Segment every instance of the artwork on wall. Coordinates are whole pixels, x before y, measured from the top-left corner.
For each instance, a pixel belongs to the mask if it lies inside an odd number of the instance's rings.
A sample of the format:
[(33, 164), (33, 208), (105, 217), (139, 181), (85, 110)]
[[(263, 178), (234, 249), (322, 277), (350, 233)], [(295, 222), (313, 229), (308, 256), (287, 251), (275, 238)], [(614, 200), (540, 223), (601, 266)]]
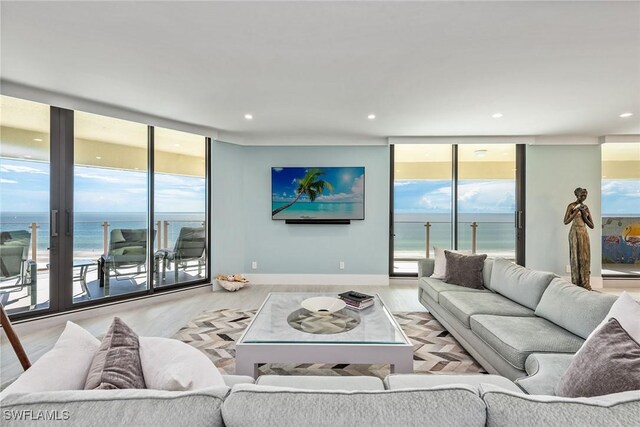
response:
[(364, 220), (364, 167), (272, 167), (272, 220), (299, 220), (312, 221), (335, 220)]
[(602, 260), (603, 264), (640, 264), (640, 217), (602, 217)]

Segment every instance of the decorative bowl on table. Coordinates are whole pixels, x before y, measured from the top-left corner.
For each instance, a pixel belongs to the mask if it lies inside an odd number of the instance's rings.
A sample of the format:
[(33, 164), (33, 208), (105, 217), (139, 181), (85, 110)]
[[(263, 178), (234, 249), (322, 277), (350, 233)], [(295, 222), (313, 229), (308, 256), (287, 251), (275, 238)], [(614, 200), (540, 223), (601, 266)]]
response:
[(303, 300), (301, 304), (303, 308), (313, 313), (323, 315), (328, 315), (334, 313), (343, 309), (346, 305), (345, 301), (337, 298), (329, 297), (314, 297)]

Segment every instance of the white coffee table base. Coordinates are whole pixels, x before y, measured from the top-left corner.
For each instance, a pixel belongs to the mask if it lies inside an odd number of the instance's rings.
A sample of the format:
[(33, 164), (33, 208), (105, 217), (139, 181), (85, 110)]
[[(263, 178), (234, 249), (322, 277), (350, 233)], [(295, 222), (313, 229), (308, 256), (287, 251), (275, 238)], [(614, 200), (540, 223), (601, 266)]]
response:
[(408, 344), (344, 344), (336, 343), (332, 344), (312, 343), (238, 343), (236, 347), (236, 374), (252, 376), (257, 379), (258, 373), (258, 364), (265, 363), (337, 363), (360, 364), (391, 364), (391, 373), (413, 373), (413, 346)]

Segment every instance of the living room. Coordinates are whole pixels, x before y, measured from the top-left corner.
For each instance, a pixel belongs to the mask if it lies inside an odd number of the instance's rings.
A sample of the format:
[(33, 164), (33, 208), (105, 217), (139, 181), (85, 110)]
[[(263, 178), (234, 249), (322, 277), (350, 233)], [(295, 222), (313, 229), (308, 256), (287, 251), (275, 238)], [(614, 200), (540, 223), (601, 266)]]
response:
[[(173, 338), (203, 353), (229, 382), (236, 373), (263, 378), (255, 387), (277, 386), (321, 389), (310, 401), (340, 405), (378, 380), (401, 381), (403, 372), (415, 373), (402, 388), (431, 389), (446, 372), (475, 390), (476, 404), (483, 403), (480, 382), (527, 391), (517, 378), (535, 379), (534, 362), (567, 368), (572, 358), (537, 360), (540, 352), (575, 354), (606, 316), (619, 295), (640, 301), (640, 208), (637, 202), (640, 180), (640, 2), (204, 2), (2, 2), (1, 104), (2, 270), (0, 297), (33, 369), (55, 346), (70, 320), (101, 341), (117, 316), (140, 337)], [(374, 308), (337, 310), (332, 326), (364, 328), (367, 312), (378, 319), (369, 330), (393, 330), (395, 348), (262, 347), (240, 340), (254, 318), (254, 331), (271, 329), (256, 313), (307, 313), (302, 301), (314, 296), (335, 297), (350, 290), (374, 297)], [(562, 345), (556, 349), (530, 348), (517, 355), (504, 355), (497, 344), (473, 331), (473, 319), (496, 313), (462, 313), (465, 302), (439, 296), (458, 288), (434, 291), (436, 247), (475, 257), (486, 254), (482, 291), (471, 310), (505, 307), (508, 316), (535, 316)], [(41, 387), (11, 409), (75, 410), (68, 422), (92, 423), (78, 414), (93, 397), (75, 396), (58, 408), (37, 402), (74, 389)], [(2, 389), (10, 387), (25, 367), (6, 338), (2, 343)], [(219, 393), (204, 425), (215, 425), (229, 395), (253, 392), (241, 383)], [(587, 244), (587, 261), (575, 254), (574, 211), (586, 212), (594, 227), (581, 227), (580, 245)], [(346, 200), (358, 209), (314, 216), (306, 207), (335, 207)], [(314, 336), (303, 329), (318, 326), (291, 319), (291, 336)], [(561, 309), (590, 327), (589, 331), (553, 316)], [(626, 423), (600, 400), (592, 408), (608, 410), (601, 420)], [(279, 174), (288, 173), (289, 195), (276, 190)], [(539, 278), (542, 285), (534, 301), (521, 298)], [(531, 272), (554, 274), (527, 280), (526, 290), (516, 278)], [(305, 174), (319, 168), (315, 184), (304, 186)], [(517, 291), (492, 286), (500, 276)], [(367, 419), (370, 402), (361, 402), (362, 421)], [(581, 286), (563, 288), (583, 272)], [(565, 402), (547, 390), (531, 393)], [(335, 423), (354, 424), (348, 416), (331, 418)], [(637, 409), (638, 393), (623, 401)], [(527, 268), (508, 276), (516, 264)], [(236, 362), (236, 342), (244, 361)], [(127, 423), (114, 417), (104, 424)], [(241, 418), (220, 420), (231, 426)], [(624, 371), (637, 381), (638, 371)]]

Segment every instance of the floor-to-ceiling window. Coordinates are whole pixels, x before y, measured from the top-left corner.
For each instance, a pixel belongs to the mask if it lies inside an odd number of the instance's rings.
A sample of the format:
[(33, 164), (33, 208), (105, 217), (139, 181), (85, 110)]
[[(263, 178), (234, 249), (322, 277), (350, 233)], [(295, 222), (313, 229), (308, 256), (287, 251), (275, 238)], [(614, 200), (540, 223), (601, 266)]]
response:
[(452, 206), (451, 202), (452, 188), (452, 145), (407, 144), (394, 146), (393, 187), (393, 274), (414, 274), (417, 268), (415, 260), (434, 253), (432, 247), (452, 248)]
[(473, 243), (477, 253), (486, 253), (492, 256), (515, 260), (516, 246), (515, 224), (516, 196), (516, 146), (512, 144), (466, 144), (458, 146), (458, 184), (457, 199), (458, 221), (458, 250), (472, 250)]
[(206, 276), (207, 264), (206, 237), (207, 233), (206, 208), (207, 201), (206, 192), (206, 140), (202, 136), (156, 127), (154, 131), (154, 153), (155, 173), (154, 196), (154, 218), (158, 232), (156, 259), (158, 272), (154, 277), (158, 286), (165, 286), (198, 280)]
[(89, 113), (64, 109), (2, 96), (0, 174), (2, 188), (0, 202), (0, 301), (12, 316), (24, 317), (34, 310), (53, 312), (151, 293), (173, 287), (208, 282), (209, 220), (209, 161), (211, 140), (205, 137)]
[(49, 268), (50, 261), (49, 252), (50, 219), (49, 215), (50, 195), (50, 107), (47, 105), (6, 96), (0, 96), (0, 303), (15, 312), (49, 309), (50, 291)]
[(148, 195), (147, 186), (148, 129), (146, 125), (99, 115), (76, 111), (74, 117), (73, 214), (73, 263), (74, 303), (148, 290), (147, 271), (148, 246), (147, 237)]
[(417, 271), (417, 259), (433, 255), (433, 247), (451, 248), (466, 251), (486, 254), (522, 262), (524, 233), (522, 204), (524, 199), (518, 190), (518, 164), (524, 167), (524, 158), (522, 153), (517, 162), (517, 152), (523, 153), (523, 148), (513, 144), (396, 144), (391, 147), (393, 161), (392, 170), (392, 254), (390, 275), (414, 275)]
[(602, 149), (602, 272), (603, 276), (640, 276), (640, 143), (604, 143)]

